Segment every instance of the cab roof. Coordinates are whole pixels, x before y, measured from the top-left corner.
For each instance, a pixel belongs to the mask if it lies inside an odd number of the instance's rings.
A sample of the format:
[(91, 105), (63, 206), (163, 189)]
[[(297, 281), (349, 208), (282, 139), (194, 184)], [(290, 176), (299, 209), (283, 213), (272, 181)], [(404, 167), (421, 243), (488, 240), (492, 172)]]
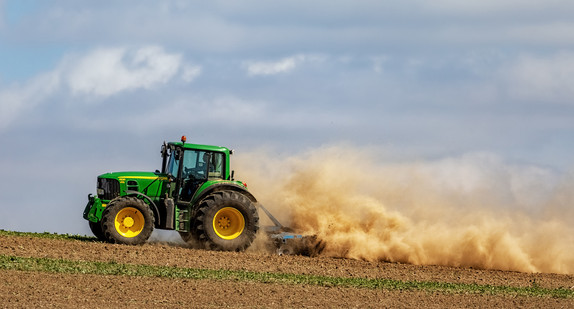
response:
[(229, 149), (225, 147), (220, 146), (208, 145), (196, 144), (180, 142), (169, 142), (168, 145), (173, 145), (177, 147), (181, 147), (185, 149), (194, 149), (198, 150), (209, 151), (222, 152), (229, 153)]

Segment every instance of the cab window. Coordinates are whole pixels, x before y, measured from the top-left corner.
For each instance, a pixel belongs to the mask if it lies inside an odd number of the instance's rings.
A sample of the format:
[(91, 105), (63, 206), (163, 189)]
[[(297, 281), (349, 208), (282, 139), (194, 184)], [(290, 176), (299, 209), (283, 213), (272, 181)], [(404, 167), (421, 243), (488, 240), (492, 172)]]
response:
[(185, 150), (183, 161), (183, 179), (189, 178), (193, 180), (201, 180), (222, 179), (224, 175), (224, 157), (223, 153), (202, 151), (198, 150)]

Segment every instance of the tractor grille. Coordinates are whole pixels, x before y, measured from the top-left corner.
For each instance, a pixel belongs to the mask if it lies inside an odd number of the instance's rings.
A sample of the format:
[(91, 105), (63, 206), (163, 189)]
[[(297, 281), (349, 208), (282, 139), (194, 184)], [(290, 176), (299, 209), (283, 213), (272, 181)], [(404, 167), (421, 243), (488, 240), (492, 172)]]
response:
[(99, 178), (98, 179), (98, 184), (97, 188), (103, 190), (103, 195), (98, 195), (99, 198), (103, 200), (111, 200), (118, 196), (119, 196), (120, 190), (119, 181), (115, 179)]

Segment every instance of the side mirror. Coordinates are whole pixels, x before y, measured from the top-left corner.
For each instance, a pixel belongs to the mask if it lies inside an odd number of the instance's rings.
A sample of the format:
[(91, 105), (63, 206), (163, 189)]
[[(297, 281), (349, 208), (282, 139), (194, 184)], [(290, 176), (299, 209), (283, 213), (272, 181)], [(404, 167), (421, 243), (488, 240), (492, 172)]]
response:
[(167, 176), (170, 182), (175, 182), (176, 178), (170, 173), (168, 173)]

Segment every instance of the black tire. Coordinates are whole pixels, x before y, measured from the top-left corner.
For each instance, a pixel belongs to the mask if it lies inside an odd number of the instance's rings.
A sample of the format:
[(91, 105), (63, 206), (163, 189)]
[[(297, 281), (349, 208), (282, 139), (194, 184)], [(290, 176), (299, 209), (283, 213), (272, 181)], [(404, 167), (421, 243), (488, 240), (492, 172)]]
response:
[(105, 209), (103, 213), (101, 224), (104, 236), (106, 240), (112, 243), (135, 245), (144, 244), (150, 236), (154, 227), (154, 215), (150, 208), (143, 200), (133, 197), (127, 197), (119, 197), (111, 201)]
[(182, 239), (185, 243), (192, 248), (198, 248), (198, 238), (197, 236), (190, 232), (185, 232), (179, 231), (179, 233)]
[(88, 221), (90, 229), (96, 238), (100, 241), (107, 241), (103, 232), (101, 221), (97, 222)]
[(191, 233), (197, 241), (207, 249), (229, 251), (242, 251), (248, 248), (255, 238), (259, 227), (259, 218), (256, 207), (252, 201), (244, 195), (238, 192), (232, 191), (219, 191), (210, 194), (200, 202), (192, 222)]

